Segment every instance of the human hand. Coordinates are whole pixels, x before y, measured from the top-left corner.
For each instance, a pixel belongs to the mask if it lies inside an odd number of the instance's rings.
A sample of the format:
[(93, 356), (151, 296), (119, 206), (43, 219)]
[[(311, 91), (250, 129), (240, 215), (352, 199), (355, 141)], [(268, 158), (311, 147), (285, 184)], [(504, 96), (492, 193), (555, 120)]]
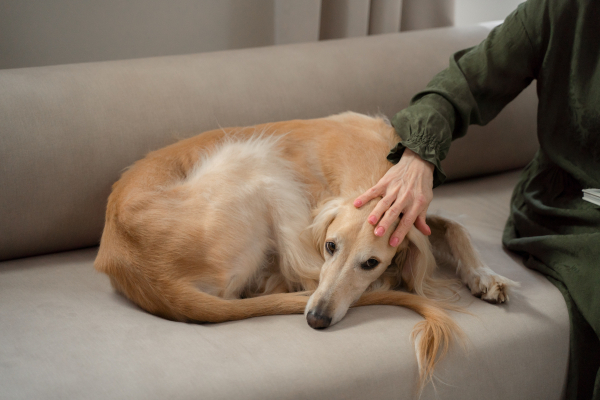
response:
[(394, 247), (399, 245), (414, 224), (423, 234), (430, 235), (431, 231), (426, 222), (426, 215), (428, 207), (433, 197), (433, 177), (434, 165), (421, 159), (418, 155), (407, 148), (398, 163), (390, 168), (377, 184), (358, 197), (354, 202), (354, 206), (358, 208), (377, 197), (382, 197), (368, 218), (368, 222), (376, 227), (374, 232), (376, 236), (382, 236), (403, 213), (399, 224), (391, 236), (389, 244)]

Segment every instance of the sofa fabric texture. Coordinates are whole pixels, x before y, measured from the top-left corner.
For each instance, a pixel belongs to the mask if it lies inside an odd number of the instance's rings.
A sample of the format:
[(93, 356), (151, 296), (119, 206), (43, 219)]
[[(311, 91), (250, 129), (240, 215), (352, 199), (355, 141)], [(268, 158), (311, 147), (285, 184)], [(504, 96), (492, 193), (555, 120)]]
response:
[[(340, 323), (324, 331), (311, 330), (302, 315), (264, 317), (218, 324), (188, 324), (169, 321), (147, 314), (113, 291), (107, 277), (92, 270), (102, 227), (107, 196), (122, 170), (150, 151), (218, 126), (243, 126), (286, 119), (319, 117), (348, 110), (390, 116), (408, 105), (411, 96), (447, 65), (449, 54), (480, 42), (490, 30), (475, 27), (443, 29), (316, 43), (183, 56), (0, 71), (0, 261), (0, 348), (0, 399), (61, 398), (102, 399), (231, 399), (361, 399), (414, 399), (417, 376), (416, 357), (408, 336), (421, 317), (401, 307), (375, 306), (352, 309)], [(562, 399), (568, 362), (569, 318), (562, 295), (545, 277), (524, 267), (519, 258), (501, 247), (502, 230), (508, 216), (510, 195), (520, 171), (536, 152), (535, 121), (536, 100), (534, 90), (526, 90), (488, 126), (471, 128), (469, 135), (455, 143), (443, 165), (451, 182), (435, 189), (430, 211), (465, 224), (484, 260), (497, 272), (522, 284), (510, 296), (510, 302), (496, 307), (474, 298), (464, 288), (459, 303), (471, 313), (451, 313), (468, 337), (464, 349), (457, 345), (438, 367), (434, 384), (427, 387), (420, 399)]]
[[(411, 328), (422, 319), (410, 310), (389, 306), (371, 306), (351, 309), (341, 322), (323, 331), (311, 329), (302, 315), (262, 317), (219, 324), (187, 324), (165, 320), (146, 313), (114, 292), (105, 276), (92, 270), (96, 249), (82, 250), (4, 262), (0, 269), (0, 397), (4, 399), (165, 399), (365, 399), (415, 399), (415, 387), (418, 376), (414, 349), (409, 340)], [(567, 370), (569, 327), (567, 310), (561, 294), (546, 278), (522, 266), (519, 258), (503, 250), (500, 244), (503, 224), (508, 215), (508, 202), (519, 173), (511, 172), (493, 177), (447, 184), (437, 189), (430, 210), (460, 221), (468, 228), (485, 261), (497, 272), (522, 284), (505, 305), (495, 306), (474, 298), (464, 288), (461, 302), (473, 315), (451, 313), (468, 337), (465, 350), (457, 345), (437, 368), (435, 386), (428, 386), (420, 399), (560, 399)]]

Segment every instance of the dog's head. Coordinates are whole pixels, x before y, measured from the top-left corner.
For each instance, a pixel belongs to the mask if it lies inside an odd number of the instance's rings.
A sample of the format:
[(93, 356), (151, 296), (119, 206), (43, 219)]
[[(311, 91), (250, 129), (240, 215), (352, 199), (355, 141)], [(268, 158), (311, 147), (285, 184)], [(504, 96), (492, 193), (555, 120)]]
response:
[(389, 240), (399, 221), (394, 224), (382, 237), (374, 236), (374, 227), (366, 221), (379, 199), (375, 199), (358, 209), (353, 206), (351, 200), (336, 198), (327, 201), (317, 209), (311, 226), (314, 242), (324, 259), (318, 287), (309, 299), (305, 311), (308, 323), (313, 328), (325, 328), (336, 323), (342, 319), (351, 305), (372, 285), (382, 285), (386, 279), (394, 285), (399, 284), (401, 278), (410, 289), (414, 289), (414, 285), (423, 279), (422, 275), (429, 273), (433, 261), (427, 238), (413, 228), (402, 243), (397, 247), (389, 246)]

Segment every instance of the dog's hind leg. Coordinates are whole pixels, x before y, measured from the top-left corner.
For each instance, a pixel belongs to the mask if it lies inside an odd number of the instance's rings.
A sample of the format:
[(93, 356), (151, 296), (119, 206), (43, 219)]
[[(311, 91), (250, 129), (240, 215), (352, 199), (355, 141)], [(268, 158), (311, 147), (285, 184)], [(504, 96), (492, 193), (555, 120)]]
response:
[(468, 287), (473, 295), (491, 303), (503, 303), (508, 300), (508, 292), (510, 287), (518, 286), (518, 283), (499, 275), (489, 268), (481, 259), (477, 251), (472, 245), (470, 236), (466, 229), (458, 223), (439, 216), (427, 216), (427, 223), (432, 230), (431, 241), (436, 253), (450, 253), (456, 264), (457, 272), (461, 279)]

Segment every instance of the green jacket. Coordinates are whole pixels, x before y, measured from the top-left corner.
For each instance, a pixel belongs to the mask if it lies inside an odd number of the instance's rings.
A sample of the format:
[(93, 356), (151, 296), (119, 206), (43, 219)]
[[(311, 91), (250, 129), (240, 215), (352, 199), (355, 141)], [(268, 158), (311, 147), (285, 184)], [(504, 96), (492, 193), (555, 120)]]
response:
[(536, 79), (538, 98), (538, 134), (540, 149), (522, 174), (511, 199), (511, 214), (504, 231), (503, 242), (507, 248), (523, 255), (526, 265), (545, 274), (563, 293), (569, 309), (571, 324), (571, 348), (567, 399), (600, 399), (600, 240), (600, 207), (582, 200), (582, 188), (600, 188), (600, 0), (529, 0), (521, 5), (478, 46), (458, 52), (450, 58), (450, 67), (436, 75), (426, 88), (412, 99), (410, 106), (396, 115), (392, 122), (402, 142), (387, 155), (390, 161), (397, 163), (405, 146), (435, 165), (434, 186), (441, 184), (446, 178), (440, 163), (446, 157), (452, 140), (465, 135), (470, 124), (484, 125), (490, 121), (532, 81)]

